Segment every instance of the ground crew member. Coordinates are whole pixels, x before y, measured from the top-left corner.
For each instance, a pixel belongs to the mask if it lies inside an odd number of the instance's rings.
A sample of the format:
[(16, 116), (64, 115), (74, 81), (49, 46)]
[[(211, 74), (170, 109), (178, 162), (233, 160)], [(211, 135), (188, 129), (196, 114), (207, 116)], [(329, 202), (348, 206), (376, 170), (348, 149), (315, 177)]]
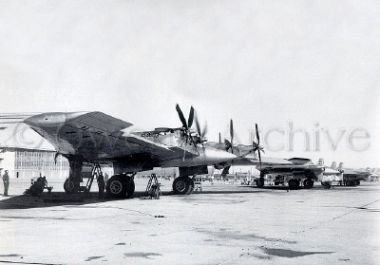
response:
[(104, 178), (102, 174), (99, 174), (97, 178), (98, 188), (99, 189), (98, 198), (101, 199), (104, 197), (104, 193), (105, 185)]
[(2, 178), (3, 178), (4, 190), (4, 196), (8, 196), (9, 181), (9, 177), (8, 170), (5, 170), (5, 172)]

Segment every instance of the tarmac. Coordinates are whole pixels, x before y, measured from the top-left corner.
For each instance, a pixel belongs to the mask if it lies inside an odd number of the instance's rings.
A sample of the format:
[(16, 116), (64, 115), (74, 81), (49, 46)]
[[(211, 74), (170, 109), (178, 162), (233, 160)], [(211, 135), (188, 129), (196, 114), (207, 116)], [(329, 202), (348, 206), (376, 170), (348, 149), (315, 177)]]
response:
[(89, 198), (82, 195), (68, 196), (57, 189), (50, 194), (45, 193), (39, 198), (20, 195), (23, 188), (11, 186), (9, 197), (0, 196), (0, 264), (319, 264), (380, 264), (380, 184), (367, 182), (358, 187), (334, 187), (327, 189), (318, 186), (310, 190), (263, 189), (219, 182), (213, 185), (205, 183), (202, 191), (187, 196), (173, 195), (169, 192), (171, 183), (163, 182), (164, 193), (159, 200), (149, 200), (143, 192), (147, 180), (137, 180), (137, 192), (135, 198), (122, 200), (98, 200), (96, 191)]

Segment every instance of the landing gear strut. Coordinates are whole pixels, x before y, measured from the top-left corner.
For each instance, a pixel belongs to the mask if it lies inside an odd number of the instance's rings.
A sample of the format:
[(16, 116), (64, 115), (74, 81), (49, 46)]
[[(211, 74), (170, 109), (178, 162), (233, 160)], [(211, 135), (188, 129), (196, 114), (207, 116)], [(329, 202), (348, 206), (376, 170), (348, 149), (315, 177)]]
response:
[(78, 192), (80, 188), (80, 183), (82, 179), (81, 175), (83, 162), (80, 158), (72, 157), (70, 157), (69, 159), (68, 157), (70, 169), (69, 176), (65, 181), (64, 184), (64, 189), (66, 193), (70, 194)]
[(264, 180), (266, 173), (267, 175), (267, 171), (263, 170), (261, 171), (260, 172), (260, 178), (256, 179), (255, 181), (258, 188), (263, 188), (265, 184), (265, 178)]
[(131, 174), (121, 174), (112, 176), (108, 181), (106, 185), (106, 187), (107, 195), (112, 198), (130, 198), (134, 195), (135, 187), (134, 179), (135, 173)]
[[(78, 169), (73, 169), (72, 168), (70, 177), (65, 180), (64, 185), (64, 189), (66, 193), (70, 194), (78, 192), (86, 192), (86, 193), (90, 192), (91, 187), (94, 179), (96, 179), (98, 182), (102, 180), (103, 182), (103, 175), (100, 164), (98, 163), (94, 163), (91, 173), (91, 175), (86, 177), (81, 175), (82, 174), (76, 175), (74, 174), (78, 174)], [(85, 186), (81, 186), (80, 183), (84, 178), (88, 178)], [(104, 189), (104, 184), (103, 186), (103, 191)]]

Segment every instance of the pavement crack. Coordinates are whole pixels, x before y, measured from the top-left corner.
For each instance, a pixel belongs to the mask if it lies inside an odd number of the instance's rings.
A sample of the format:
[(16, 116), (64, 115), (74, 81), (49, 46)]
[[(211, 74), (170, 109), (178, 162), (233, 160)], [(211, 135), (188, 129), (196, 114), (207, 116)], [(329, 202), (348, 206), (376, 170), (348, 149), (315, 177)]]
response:
[(300, 231), (293, 232), (296, 234), (302, 233), (321, 227), (326, 224), (332, 222), (330, 221), (335, 221), (346, 216), (355, 212), (358, 210), (367, 209), (367, 205), (368, 206), (380, 201), (380, 199), (379, 199), (372, 201), (363, 205), (355, 207), (349, 207), (351, 210), (342, 214), (336, 216), (326, 221), (321, 222), (317, 225), (309, 227)]

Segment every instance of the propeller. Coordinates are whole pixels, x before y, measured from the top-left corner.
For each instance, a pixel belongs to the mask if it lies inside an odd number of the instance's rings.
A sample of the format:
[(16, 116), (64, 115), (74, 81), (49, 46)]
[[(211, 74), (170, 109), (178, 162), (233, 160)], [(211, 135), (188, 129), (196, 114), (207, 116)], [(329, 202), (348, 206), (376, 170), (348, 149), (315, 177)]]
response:
[[(234, 131), (233, 126), (233, 121), (231, 118), (230, 123), (230, 140), (226, 139), (224, 141), (225, 146), (225, 150), (228, 152), (230, 149), (232, 154), (234, 153), (233, 146)], [(225, 167), (224, 167), (221, 175), (224, 179), (228, 173), (229, 175), (229, 170), (231, 166), (230, 165)], [(219, 142), (221, 142), (221, 135), (219, 132)]]
[(195, 122), (197, 131), (199, 138), (199, 143), (201, 143), (204, 151), (205, 147), (204, 146), (204, 142), (206, 142), (206, 138), (205, 137), (207, 133), (207, 124), (206, 122), (204, 126), (202, 131), (198, 118), (197, 114), (195, 117)]
[(260, 146), (260, 137), (259, 132), (258, 125), (256, 122), (255, 127), (256, 136), (257, 144), (254, 140), (253, 143), (253, 147), (252, 151), (255, 152), (257, 151), (258, 156), (259, 160), (259, 165), (261, 169), (262, 163), (261, 156), (261, 152), (265, 153), (264, 152), (264, 150), (262, 146)]
[(234, 153), (233, 146), (234, 131), (233, 126), (233, 121), (231, 118), (230, 123), (230, 139), (231, 140), (225, 139), (224, 144), (225, 142), (225, 150), (227, 151), (231, 150), (231, 153)]
[(176, 109), (179, 117), (182, 124), (183, 131), (186, 136), (186, 144), (190, 139), (190, 143), (194, 144), (195, 148), (196, 146), (196, 145), (192, 136), (191, 131), (190, 129), (193, 123), (194, 119), (194, 110), (193, 106), (191, 106), (189, 116), (187, 122), (182, 111), (179, 105), (177, 103), (176, 105)]
[[(196, 150), (197, 151), (198, 151), (197, 147), (197, 143), (196, 143), (192, 134), (191, 127), (193, 125), (194, 119), (194, 111), (195, 113), (193, 106), (191, 106), (188, 119), (187, 122), (182, 111), (179, 105), (180, 104), (176, 104), (176, 110), (178, 114), (180, 120), (182, 124), (182, 128), (181, 128), (186, 138), (186, 143), (187, 145), (190, 141), (190, 144), (193, 144)], [(185, 157), (186, 151), (184, 150), (183, 159), (184, 161)], [(199, 127), (199, 123), (198, 121), (198, 125)], [(205, 133), (207, 130), (203, 133), (205, 134)]]
[[(253, 139), (252, 144), (252, 148), (246, 153), (240, 156), (241, 157), (246, 157), (248, 154), (257, 152), (257, 154), (259, 161), (259, 166), (261, 167), (262, 165), (261, 152), (264, 153), (264, 149), (260, 144), (260, 138), (258, 126), (256, 123), (255, 126), (256, 141), (257, 141), (256, 143)], [(226, 149), (230, 143), (229, 144), (227, 140), (226, 139)]]

